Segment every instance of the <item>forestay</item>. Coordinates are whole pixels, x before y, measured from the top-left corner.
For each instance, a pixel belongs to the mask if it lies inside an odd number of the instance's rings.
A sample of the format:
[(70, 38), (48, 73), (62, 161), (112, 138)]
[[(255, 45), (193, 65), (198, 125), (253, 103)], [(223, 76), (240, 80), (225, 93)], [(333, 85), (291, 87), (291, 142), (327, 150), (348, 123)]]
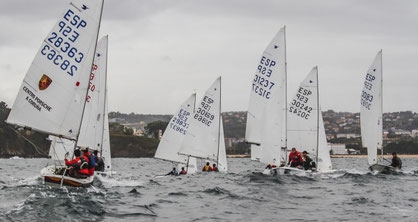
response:
[(378, 162), (377, 157), (377, 150), (382, 148), (383, 141), (382, 136), (383, 129), (382, 122), (382, 60), (382, 51), (379, 51), (376, 56), (372, 64), (368, 70), (365, 79), (363, 89), (361, 95), (361, 106), (360, 115), (361, 131), (362, 141), (363, 147), (367, 147), (368, 157), (368, 161), (369, 165), (375, 164)]
[(260, 145), (258, 152), (261, 156), (252, 155), (252, 159), (259, 157), (260, 161), (266, 163), (274, 163), (279, 164), (281, 157), (281, 149), (286, 147), (286, 116), (287, 104), (286, 93), (287, 89), (286, 59), (285, 27), (282, 27), (264, 51), (258, 64), (252, 83), (252, 89), (250, 95), (250, 100), (247, 117), (246, 140), (248, 143)]
[(82, 1), (75, 1), (69, 4), (67, 9), (62, 15), (51, 31), (44, 40), (33, 61), (24, 79), (10, 113), (7, 123), (30, 128), (34, 130), (75, 140), (78, 134), (87, 90), (89, 86), (89, 81), (91, 66), (93, 60), (101, 16), (103, 0), (92, 0), (87, 4)]

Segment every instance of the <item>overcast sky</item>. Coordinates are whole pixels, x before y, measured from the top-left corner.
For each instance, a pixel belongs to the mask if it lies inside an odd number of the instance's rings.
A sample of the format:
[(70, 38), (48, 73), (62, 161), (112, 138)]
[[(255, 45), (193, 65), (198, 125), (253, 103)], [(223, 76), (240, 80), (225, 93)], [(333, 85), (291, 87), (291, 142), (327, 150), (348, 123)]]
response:
[[(292, 96), (296, 88), (314, 66), (319, 66), (321, 108), (325, 110), (360, 112), (360, 95), (365, 74), (379, 50), (383, 48), (384, 112), (411, 110), (418, 113), (418, 0), (262, 0), (105, 0), (100, 36), (109, 35), (109, 65), (108, 69), (109, 111), (118, 111), (128, 113), (172, 114), (191, 93), (196, 92), (198, 99), (218, 76), (222, 76), (222, 111), (247, 111), (252, 79), (262, 52), (281, 27), (286, 26), (288, 77), (288, 96)], [(0, 77), (0, 101), (4, 101), (11, 107), (25, 74), (42, 42), (66, 6), (67, 0), (0, 0)]]

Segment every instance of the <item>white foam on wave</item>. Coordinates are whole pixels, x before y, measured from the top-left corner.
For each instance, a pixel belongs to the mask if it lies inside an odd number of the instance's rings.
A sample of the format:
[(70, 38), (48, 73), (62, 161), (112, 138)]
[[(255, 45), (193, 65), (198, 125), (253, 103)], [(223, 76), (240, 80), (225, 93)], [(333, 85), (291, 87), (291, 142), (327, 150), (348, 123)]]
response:
[(119, 178), (112, 176), (105, 176), (97, 175), (96, 178), (98, 178), (106, 188), (117, 187), (130, 187), (143, 186), (145, 182), (137, 180), (133, 180), (132, 177), (128, 178)]
[(38, 184), (39, 176), (37, 175), (35, 176), (29, 177), (21, 179), (18, 181), (18, 185), (34, 185)]

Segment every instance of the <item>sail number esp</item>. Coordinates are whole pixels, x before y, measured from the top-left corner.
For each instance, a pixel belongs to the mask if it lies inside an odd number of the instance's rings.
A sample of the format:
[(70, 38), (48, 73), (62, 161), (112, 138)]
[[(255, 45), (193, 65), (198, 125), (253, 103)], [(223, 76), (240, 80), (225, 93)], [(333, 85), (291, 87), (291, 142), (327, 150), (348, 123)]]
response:
[(271, 93), (272, 88), (274, 87), (275, 83), (271, 81), (271, 76), (273, 72), (272, 66), (273, 68), (276, 64), (276, 61), (275, 61), (264, 56), (262, 56), (262, 57), (256, 71), (255, 77), (252, 84), (252, 89), (255, 93), (255, 94), (267, 99), (270, 99)]
[(296, 96), (292, 101), (289, 108), (289, 112), (294, 114), (304, 119), (309, 119), (311, 113), (313, 109), (313, 108), (307, 105), (309, 98), (312, 94), (311, 90), (300, 87), (297, 92)]
[(188, 111), (182, 108), (181, 108), (177, 116), (173, 116), (172, 120), (169, 125), (173, 130), (180, 133), (184, 135), (186, 135), (186, 129), (188, 128), (189, 124), (187, 121), (191, 113)]
[(364, 83), (364, 88), (362, 92), (361, 99), (361, 105), (369, 110), (372, 104), (373, 98), (373, 94), (372, 96), (371, 91), (373, 87), (373, 82), (376, 78), (374, 75), (367, 73)]
[(207, 96), (204, 96), (199, 108), (197, 109), (193, 118), (204, 124), (208, 126), (210, 126), (215, 117), (210, 111), (212, 106), (211, 105), (214, 101), (213, 99)]
[(80, 31), (87, 26), (87, 22), (78, 15), (73, 11), (70, 8), (64, 15), (61, 21), (58, 22), (58, 30), (51, 32), (44, 42), (44, 44), (40, 52), (43, 55), (55, 65), (58, 66), (69, 75), (73, 76), (78, 69), (78, 65), (82, 62), (84, 57), (84, 53), (78, 50), (75, 45), (80, 36)]

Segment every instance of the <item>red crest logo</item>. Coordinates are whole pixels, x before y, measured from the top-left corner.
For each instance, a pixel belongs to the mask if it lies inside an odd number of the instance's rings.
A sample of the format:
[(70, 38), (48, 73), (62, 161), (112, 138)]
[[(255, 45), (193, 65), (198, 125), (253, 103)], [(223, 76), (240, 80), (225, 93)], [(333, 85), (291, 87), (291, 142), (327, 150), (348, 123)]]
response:
[(39, 84), (38, 85), (40, 90), (44, 90), (47, 89), (52, 82), (52, 79), (46, 75), (44, 73), (43, 75), (39, 81)]

